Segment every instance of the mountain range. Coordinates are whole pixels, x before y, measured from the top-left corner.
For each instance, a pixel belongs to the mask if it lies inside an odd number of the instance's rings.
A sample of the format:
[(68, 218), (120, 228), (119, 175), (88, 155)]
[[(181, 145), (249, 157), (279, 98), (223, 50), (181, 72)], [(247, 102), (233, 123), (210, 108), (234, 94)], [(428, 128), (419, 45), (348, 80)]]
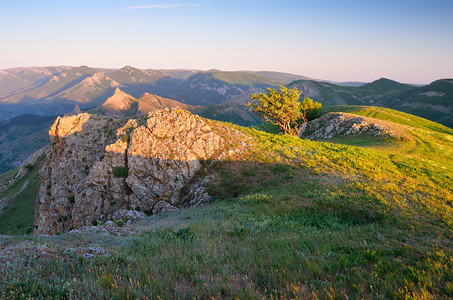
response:
[(370, 83), (351, 82), (337, 83), (313, 79), (303, 76), (277, 72), (261, 72), (241, 71), (229, 72), (212, 69), (208, 71), (176, 69), (172, 70), (143, 70), (128, 66), (118, 69), (91, 68), (86, 66), (75, 67), (65, 66), (4, 69), (0, 71), (0, 172), (16, 167), (27, 157), (48, 142), (46, 130), (57, 115), (70, 114), (77, 114), (83, 111), (102, 115), (130, 117), (157, 109), (179, 107), (206, 118), (234, 123), (243, 126), (251, 126), (261, 123), (261, 119), (249, 111), (245, 104), (249, 101), (251, 93), (265, 92), (267, 88), (277, 88), (281, 85), (296, 87), (302, 91), (301, 97), (308, 97), (320, 102), (325, 106), (342, 105), (370, 105), (390, 108), (420, 116), (453, 128), (453, 79), (441, 79), (424, 86), (409, 85), (383, 78)]
[(178, 101), (185, 105), (194, 106), (215, 106), (208, 108), (197, 108), (197, 112), (206, 117), (220, 116), (221, 120), (239, 123), (241, 125), (253, 125), (259, 123), (258, 119), (241, 106), (248, 102), (251, 93), (261, 92), (270, 87), (274, 88), (283, 85), (297, 87), (303, 92), (301, 97), (309, 97), (321, 103), (325, 106), (346, 104), (351, 105), (371, 105), (391, 108), (421, 116), (453, 128), (453, 79), (441, 79), (424, 86), (409, 85), (383, 78), (370, 83), (351, 82), (337, 83), (309, 78), (304, 76), (285, 73), (265, 71), (261, 72), (243, 71), (228, 72), (213, 69), (208, 71), (192, 70), (143, 70), (128, 66), (118, 69), (91, 68), (86, 66), (75, 67), (58, 66), (56, 67), (40, 67), (5, 69), (0, 71), (0, 120), (4, 120), (27, 113), (47, 116), (68, 113), (77, 105), (83, 110), (91, 109), (103, 104), (107, 99), (113, 96), (117, 88), (136, 99), (141, 99), (146, 93)]
[(213, 105), (236, 99), (247, 98), (250, 93), (269, 87), (287, 84), (296, 79), (304, 79), (304, 77), (284, 73), (264, 72), (225, 72), (214, 70), (204, 72), (192, 70), (142, 70), (127, 66), (118, 70), (96, 69), (83, 66), (79, 67), (43, 67), (7, 69), (0, 72), (0, 121), (27, 113), (42, 115), (57, 115), (70, 112), (77, 104), (82, 110), (95, 107), (101, 104), (114, 94), (116, 87), (135, 98), (141, 98), (146, 93), (155, 94), (161, 97), (174, 99), (188, 105)]

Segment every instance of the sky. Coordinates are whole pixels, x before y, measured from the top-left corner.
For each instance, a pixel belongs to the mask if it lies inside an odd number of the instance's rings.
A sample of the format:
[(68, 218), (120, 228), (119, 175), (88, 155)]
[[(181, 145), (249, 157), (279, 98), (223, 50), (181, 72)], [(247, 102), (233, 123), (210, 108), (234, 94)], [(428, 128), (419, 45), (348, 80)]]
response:
[(441, 78), (453, 78), (453, 0), (283, 0), (274, 1), (242, 0), (76, 0), (0, 0), (0, 69), (16, 67), (65, 65), (74, 66), (87, 65), (92, 67), (119, 68), (127, 65), (145, 69), (195, 69), (202, 70), (217, 69), (224, 70), (281, 71), (323, 80), (369, 82), (383, 77), (406, 83), (426, 84)]

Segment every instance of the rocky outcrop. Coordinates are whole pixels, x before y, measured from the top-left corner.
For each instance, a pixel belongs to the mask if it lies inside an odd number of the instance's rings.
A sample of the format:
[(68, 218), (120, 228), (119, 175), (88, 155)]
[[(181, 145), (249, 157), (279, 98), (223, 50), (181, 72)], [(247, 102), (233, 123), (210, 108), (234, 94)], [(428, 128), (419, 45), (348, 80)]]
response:
[(307, 123), (305, 127), (301, 131), (299, 135), (301, 137), (315, 140), (330, 139), (347, 135), (362, 134), (377, 136), (393, 139), (407, 139), (409, 138), (406, 133), (408, 127), (390, 122), (372, 118), (352, 114), (335, 112), (333, 113), (329, 113)]
[(174, 210), (179, 208), (198, 206), (211, 200), (205, 189), (209, 177), (208, 172), (211, 160), (220, 160), (240, 153), (247, 143), (244, 135), (214, 122), (202, 119), (178, 108), (152, 111), (148, 115), (129, 120), (117, 117), (109, 118), (97, 115), (82, 114), (57, 119), (49, 132), (52, 145), (51, 154), (45, 163), (42, 173), (42, 182), (36, 204), (35, 221), (35, 234), (53, 234), (71, 229), (76, 229), (110, 219), (130, 219)]
[(29, 169), (35, 165), (38, 159), (44, 155), (48, 155), (51, 149), (47, 146), (38, 150), (26, 159), (20, 166), (14, 178), (19, 179), (23, 177), (29, 170)]

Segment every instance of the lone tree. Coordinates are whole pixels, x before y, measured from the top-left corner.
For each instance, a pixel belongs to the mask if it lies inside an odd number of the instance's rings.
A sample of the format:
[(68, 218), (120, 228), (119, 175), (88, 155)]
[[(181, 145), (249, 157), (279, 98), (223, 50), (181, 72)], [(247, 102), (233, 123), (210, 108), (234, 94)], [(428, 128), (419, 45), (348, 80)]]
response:
[(299, 102), (299, 98), (301, 93), (295, 86), (292, 90), (281, 85), (279, 92), (278, 90), (269, 88), (267, 93), (252, 94), (250, 98), (251, 101), (247, 104), (251, 110), (261, 116), (264, 121), (269, 121), (273, 124), (279, 126), (282, 131), (286, 134), (293, 135), (298, 135), (309, 119), (309, 117), (315, 116), (321, 107), (321, 103), (315, 102), (309, 98), (304, 98), (303, 103)]

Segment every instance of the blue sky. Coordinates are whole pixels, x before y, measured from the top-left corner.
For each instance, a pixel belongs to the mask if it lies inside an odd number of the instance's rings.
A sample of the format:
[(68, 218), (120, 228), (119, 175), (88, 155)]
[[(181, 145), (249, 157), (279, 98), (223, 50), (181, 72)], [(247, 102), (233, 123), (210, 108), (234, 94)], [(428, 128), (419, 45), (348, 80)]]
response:
[(281, 0), (277, 1), (217, 0), (128, 0), (119, 1), (0, 0), (0, 69), (19, 66), (84, 65), (95, 67), (121, 67), (127, 65), (143, 68), (190, 68), (206, 70), (213, 68), (224, 70), (266, 70), (288, 72), (316, 78), (340, 81), (370, 81), (383, 77), (410, 83), (427, 83), (440, 78), (453, 78), (453, 0), (376, 1), (372, 0)]

